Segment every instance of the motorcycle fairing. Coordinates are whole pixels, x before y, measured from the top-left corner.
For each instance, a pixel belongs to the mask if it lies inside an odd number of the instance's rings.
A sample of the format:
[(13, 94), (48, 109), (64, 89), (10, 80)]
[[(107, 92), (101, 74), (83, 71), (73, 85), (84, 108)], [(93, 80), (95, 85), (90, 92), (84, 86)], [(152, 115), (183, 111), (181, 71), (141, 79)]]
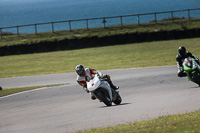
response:
[(183, 61), (183, 66), (184, 70), (186, 73), (189, 79), (189, 80), (193, 81), (192, 76), (191, 75), (195, 73), (197, 71), (199, 71), (200, 73), (200, 67), (197, 63), (193, 58), (185, 58), (184, 63)]
[(87, 83), (87, 87), (88, 91), (93, 91), (97, 88), (98, 88), (101, 83), (98, 76), (96, 75), (95, 74), (94, 78), (90, 79), (89, 83), (88, 81)]

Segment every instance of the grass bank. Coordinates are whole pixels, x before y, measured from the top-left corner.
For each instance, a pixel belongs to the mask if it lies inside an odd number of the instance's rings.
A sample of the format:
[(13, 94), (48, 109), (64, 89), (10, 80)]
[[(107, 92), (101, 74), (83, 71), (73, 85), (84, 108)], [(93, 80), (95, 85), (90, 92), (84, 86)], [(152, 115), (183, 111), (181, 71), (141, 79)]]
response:
[(120, 125), (113, 127), (103, 128), (99, 128), (83, 131), (75, 132), (78, 133), (199, 133), (200, 131), (200, 111), (196, 111), (196, 112), (180, 114), (176, 115), (162, 116), (156, 119), (152, 119), (152, 120), (138, 122), (134, 123), (130, 123), (125, 125)]
[(54, 52), (41, 53), (21, 55), (4, 56), (0, 57), (0, 61), (2, 65), (0, 65), (0, 78), (9, 77), (24, 76), (45, 74), (62, 73), (74, 72), (74, 69), (77, 64), (82, 64), (86, 67), (94, 68), (98, 70), (117, 69), (129, 68), (140, 67), (159, 66), (172, 65), (176, 65), (175, 57), (177, 53), (179, 46), (183, 45), (191, 52), (197, 56), (200, 57), (199, 49), (200, 45), (200, 38), (195, 38), (191, 39), (172, 40), (166, 41), (159, 41), (139, 43), (135, 43), (131, 44), (110, 46), (94, 48), (90, 48), (77, 50), (70, 50)]
[(4, 46), (19, 45), (26, 45), (45, 42), (60, 41), (66, 39), (75, 39), (91, 37), (100, 37), (116, 35), (124, 34), (139, 33), (157, 32), (160, 31), (169, 31), (178, 30), (193, 29), (200, 28), (200, 23), (199, 18), (191, 19), (191, 21), (187, 21), (189, 20), (183, 18), (181, 19), (177, 17), (172, 23), (170, 19), (164, 19), (156, 23), (154, 22), (147, 23), (143, 23), (139, 25), (138, 24), (134, 24), (119, 26), (111, 26), (104, 28), (102, 27), (98, 28), (82, 29), (78, 29), (70, 31), (69, 30), (63, 31), (55, 31), (54, 33), (50, 32), (44, 32), (36, 34), (20, 34), (20, 36), (13, 34), (11, 35), (7, 34), (2, 38), (4, 39), (0, 39), (0, 47)]

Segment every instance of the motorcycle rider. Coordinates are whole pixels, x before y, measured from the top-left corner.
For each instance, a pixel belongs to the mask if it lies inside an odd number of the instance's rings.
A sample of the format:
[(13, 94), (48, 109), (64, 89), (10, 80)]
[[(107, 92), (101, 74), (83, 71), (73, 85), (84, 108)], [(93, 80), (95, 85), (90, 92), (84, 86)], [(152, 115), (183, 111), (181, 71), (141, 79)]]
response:
[(192, 58), (199, 64), (199, 60), (196, 56), (191, 53), (185, 50), (187, 49), (183, 46), (180, 46), (178, 49), (178, 53), (176, 57), (177, 64), (178, 70), (178, 77), (183, 77), (187, 76), (183, 69), (183, 65), (182, 64), (185, 58), (191, 57)]
[[(85, 77), (87, 76), (91, 78), (92, 77), (96, 74), (99, 74), (99, 76), (102, 80), (103, 79), (109, 83), (112, 89), (113, 88), (115, 90), (119, 89), (120, 88), (114, 85), (113, 84), (111, 80), (109, 75), (105, 74), (100, 73), (102, 72), (97, 71), (94, 69), (88, 68), (84, 68), (84, 66), (80, 64), (76, 66), (75, 69), (78, 75), (77, 74), (77, 79), (76, 79), (78, 83), (82, 86), (83, 86), (83, 89), (88, 92), (87, 87), (86, 81)], [(91, 99), (93, 100), (97, 99), (95, 97), (91, 95)]]

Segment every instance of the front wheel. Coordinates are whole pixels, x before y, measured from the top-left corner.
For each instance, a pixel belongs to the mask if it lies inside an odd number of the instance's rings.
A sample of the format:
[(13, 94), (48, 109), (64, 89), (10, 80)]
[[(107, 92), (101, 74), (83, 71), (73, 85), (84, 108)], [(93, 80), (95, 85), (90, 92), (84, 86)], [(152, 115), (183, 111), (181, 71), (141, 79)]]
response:
[(199, 72), (195, 72), (192, 76), (193, 79), (195, 83), (198, 83), (196, 84), (200, 85), (200, 73)]
[(99, 99), (100, 100), (105, 104), (108, 106), (111, 106), (112, 105), (112, 101), (111, 101), (108, 93), (103, 91), (98, 91), (96, 94)]

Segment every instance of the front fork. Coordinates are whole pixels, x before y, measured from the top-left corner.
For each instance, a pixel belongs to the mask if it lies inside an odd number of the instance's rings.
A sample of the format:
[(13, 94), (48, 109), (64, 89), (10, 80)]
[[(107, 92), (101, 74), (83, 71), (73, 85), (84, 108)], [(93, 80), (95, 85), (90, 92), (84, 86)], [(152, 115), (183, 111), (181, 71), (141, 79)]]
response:
[[(105, 90), (108, 94), (111, 102), (112, 100), (113, 102), (113, 94), (116, 94), (111, 91), (114, 89), (111, 88), (107, 81), (102, 81), (99, 87), (97, 88), (100, 89), (104, 89), (104, 92)], [(91, 92), (91, 95), (93, 95), (97, 98), (98, 98), (95, 93), (95, 91)]]
[(102, 81), (100, 87), (105, 89), (108, 93), (111, 101), (113, 100), (113, 94), (112, 89), (107, 81)]

